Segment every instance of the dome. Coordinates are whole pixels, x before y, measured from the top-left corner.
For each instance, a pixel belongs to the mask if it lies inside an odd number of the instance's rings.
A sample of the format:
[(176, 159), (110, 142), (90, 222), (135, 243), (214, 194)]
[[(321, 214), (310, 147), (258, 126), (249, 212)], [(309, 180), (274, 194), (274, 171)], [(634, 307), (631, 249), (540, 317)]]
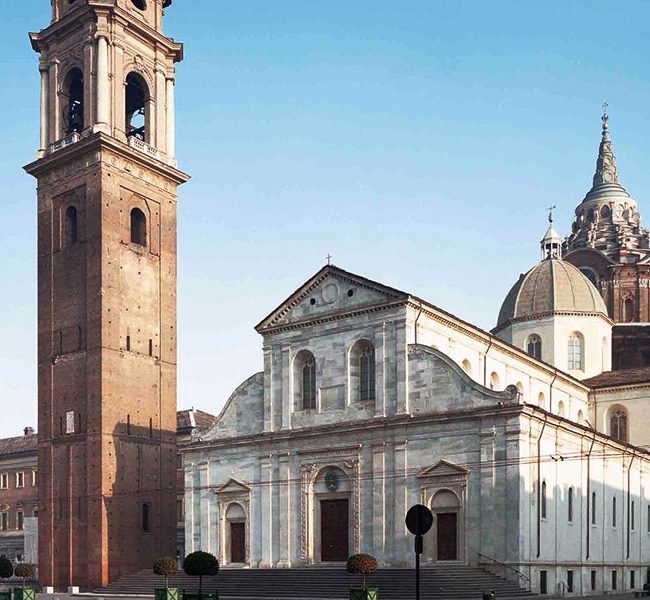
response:
[(548, 259), (542, 261), (519, 279), (509, 292), (501, 308), (496, 329), (501, 329), (507, 325), (509, 321), (523, 319), (555, 313), (601, 313), (607, 316), (607, 310), (604, 302), (598, 291), (584, 274), (573, 265), (560, 259)]

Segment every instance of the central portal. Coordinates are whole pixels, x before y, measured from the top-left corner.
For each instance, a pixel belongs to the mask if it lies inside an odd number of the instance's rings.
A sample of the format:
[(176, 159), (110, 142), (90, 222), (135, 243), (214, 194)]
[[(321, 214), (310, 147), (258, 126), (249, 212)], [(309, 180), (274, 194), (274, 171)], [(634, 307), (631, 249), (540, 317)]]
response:
[(349, 499), (320, 500), (321, 544), (321, 562), (343, 562), (347, 560), (349, 555)]

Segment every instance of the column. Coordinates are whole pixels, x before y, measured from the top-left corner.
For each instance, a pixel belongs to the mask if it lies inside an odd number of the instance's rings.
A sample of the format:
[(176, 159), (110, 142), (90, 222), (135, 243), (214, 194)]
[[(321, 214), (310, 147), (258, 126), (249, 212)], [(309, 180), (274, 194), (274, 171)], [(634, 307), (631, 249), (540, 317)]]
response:
[(174, 159), (175, 153), (175, 108), (174, 91), (175, 83), (174, 78), (170, 77), (166, 79), (166, 130), (167, 134), (166, 145), (166, 151), (170, 160)]
[(40, 134), (39, 157), (43, 156), (48, 144), (48, 132), (49, 84), (49, 71), (46, 64), (41, 64), (39, 69), (41, 78), (40, 87)]
[(292, 544), (291, 533), (292, 525), (296, 517), (291, 500), (291, 456), (288, 454), (279, 458), (279, 479), (277, 486), (279, 489), (279, 509), (278, 513), (279, 546), (278, 567), (287, 567), (291, 566), (291, 550)]
[(206, 461), (199, 465), (199, 470), (200, 524), (200, 550), (208, 552), (213, 552), (210, 535), (211, 503), (214, 500), (213, 495), (209, 488), (209, 463)]
[(108, 66), (108, 41), (104, 35), (100, 35), (97, 40), (96, 93), (97, 104), (96, 117), (96, 125), (93, 131), (103, 131), (106, 133), (110, 133), (108, 126), (109, 114), (109, 89)]
[(282, 345), (281, 366), (281, 376), (282, 418), (282, 429), (291, 429), (291, 419), (293, 407), (293, 398), (291, 394), (291, 386), (290, 382), (291, 368), (291, 348), (289, 344)]
[(272, 565), (272, 548), (273, 534), (272, 519), (273, 515), (272, 510), (273, 497), (272, 488), (272, 477), (273, 469), (270, 458), (262, 462), (261, 469), (261, 519), (260, 523), (261, 529), (261, 562), (259, 566), (263, 568), (270, 568)]

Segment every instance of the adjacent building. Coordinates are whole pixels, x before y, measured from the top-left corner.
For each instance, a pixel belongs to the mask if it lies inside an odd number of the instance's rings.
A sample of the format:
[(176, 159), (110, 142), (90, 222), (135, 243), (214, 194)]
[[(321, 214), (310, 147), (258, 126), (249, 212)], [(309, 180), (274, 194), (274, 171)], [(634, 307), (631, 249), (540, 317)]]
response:
[[(37, 544), (38, 494), (38, 455), (37, 451), (38, 437), (32, 428), (26, 427), (23, 436), (4, 439), (0, 439), (0, 555), (17, 562), (24, 561), (38, 563), (36, 548)], [(200, 410), (191, 409), (179, 411), (177, 415), (177, 441), (179, 449), (190, 442), (192, 437), (213, 424), (215, 417)], [(177, 452), (177, 509), (176, 556), (184, 556), (184, 476), (182, 466), (182, 454)]]

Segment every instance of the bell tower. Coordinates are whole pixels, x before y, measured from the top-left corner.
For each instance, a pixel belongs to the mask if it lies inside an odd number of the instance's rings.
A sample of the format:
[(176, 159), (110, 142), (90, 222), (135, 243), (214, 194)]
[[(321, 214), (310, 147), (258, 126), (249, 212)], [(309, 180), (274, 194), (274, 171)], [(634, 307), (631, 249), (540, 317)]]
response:
[(174, 100), (175, 64), (183, 59), (182, 45), (163, 35), (163, 16), (172, 0), (52, 0), (52, 23), (42, 31), (30, 34), (32, 47), (40, 56), (40, 142), (36, 161), (24, 167), (38, 182), (38, 379), (39, 449), (39, 579), (42, 586), (95, 588), (142, 568), (150, 568), (155, 557), (175, 554), (176, 418), (176, 215), (177, 187), (189, 178), (176, 167), (174, 143)]

